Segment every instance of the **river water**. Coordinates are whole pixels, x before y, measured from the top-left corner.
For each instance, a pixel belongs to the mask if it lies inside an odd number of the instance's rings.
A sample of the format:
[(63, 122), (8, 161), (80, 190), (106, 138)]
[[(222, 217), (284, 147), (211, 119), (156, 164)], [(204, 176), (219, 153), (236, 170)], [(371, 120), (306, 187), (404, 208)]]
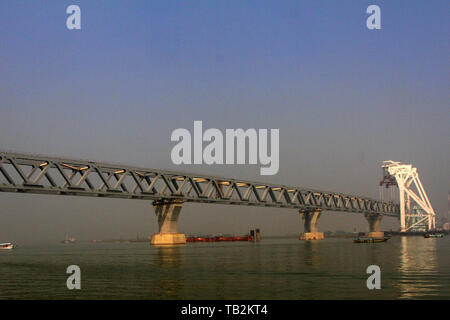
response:
[[(394, 237), (385, 243), (369, 244), (354, 244), (351, 239), (327, 239), (320, 241), (301, 241), (295, 238), (266, 238), (258, 243), (237, 242), (229, 243), (192, 243), (178, 247), (153, 247), (148, 243), (92, 243), (56, 244), (45, 246), (19, 246), (16, 250), (0, 250), (0, 299), (411, 299), (450, 299), (450, 236), (439, 239), (425, 239), (421, 237)], [(68, 265), (78, 265), (81, 270), (81, 290), (68, 290), (66, 285)], [(369, 276), (366, 272), (368, 265), (378, 265), (381, 270), (381, 290), (369, 290), (365, 282)]]

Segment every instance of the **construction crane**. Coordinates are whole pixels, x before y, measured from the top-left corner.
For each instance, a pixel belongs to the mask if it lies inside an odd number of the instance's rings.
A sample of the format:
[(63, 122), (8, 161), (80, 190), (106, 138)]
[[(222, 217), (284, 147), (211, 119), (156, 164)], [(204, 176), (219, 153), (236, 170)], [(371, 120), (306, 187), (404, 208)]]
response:
[(380, 182), (380, 186), (388, 188), (394, 187), (398, 187), (398, 191), (400, 200), (400, 220), (401, 232), (410, 232), (429, 231), (436, 228), (436, 216), (428, 197), (421, 183), (417, 169), (410, 164), (405, 164), (389, 160), (383, 162), (382, 166), (383, 170), (383, 178)]

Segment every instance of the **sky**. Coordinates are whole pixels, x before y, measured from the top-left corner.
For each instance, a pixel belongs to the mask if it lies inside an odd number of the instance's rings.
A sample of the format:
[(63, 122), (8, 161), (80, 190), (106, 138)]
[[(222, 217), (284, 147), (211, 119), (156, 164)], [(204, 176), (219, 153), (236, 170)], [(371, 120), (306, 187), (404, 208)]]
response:
[[(438, 215), (446, 215), (450, 178), (449, 1), (443, 1), (67, 1), (55, 0), (37, 1), (4, 0), (0, 2), (0, 149), (21, 152), (179, 170), (342, 192), (378, 198), (382, 160), (404, 161), (417, 167), (423, 184)], [(157, 231), (157, 222), (150, 202), (143, 201), (1, 193), (0, 198), (0, 241), (31, 242), (54, 242), (69, 234), (80, 239), (126, 238), (151, 235)], [(280, 170), (275, 176), (260, 176), (258, 165), (173, 165), (169, 154), (175, 143), (170, 141), (172, 131), (178, 128), (193, 130), (194, 120), (202, 120), (204, 128), (232, 129), (237, 128), (277, 128), (280, 132)], [(184, 204), (179, 221), (179, 231), (187, 233), (245, 233), (252, 228), (260, 228), (263, 235), (299, 234), (303, 229), (298, 213), (293, 210), (198, 204)], [(361, 214), (326, 212), (320, 217), (319, 230), (365, 231), (369, 226)], [(366, 9), (371, 3), (381, 7), (381, 30), (368, 30)], [(73, 3), (81, 8), (81, 30), (68, 30), (66, 8)], [(381, 224), (385, 230), (398, 229), (397, 219), (385, 218)]]

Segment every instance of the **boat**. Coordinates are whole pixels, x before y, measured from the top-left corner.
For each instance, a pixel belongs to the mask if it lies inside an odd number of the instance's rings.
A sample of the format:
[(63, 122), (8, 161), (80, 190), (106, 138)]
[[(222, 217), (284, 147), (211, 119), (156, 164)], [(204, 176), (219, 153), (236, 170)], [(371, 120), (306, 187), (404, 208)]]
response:
[(189, 242), (215, 242), (236, 241), (252, 241), (253, 237), (249, 235), (245, 235), (247, 236), (223, 236), (203, 237), (186, 237), (186, 241)]
[(0, 249), (5, 250), (10, 250), (14, 248), (14, 245), (11, 243), (0, 243)]
[(443, 236), (443, 234), (441, 233), (426, 233), (422, 236), (424, 236), (424, 238), (442, 238)]
[(385, 242), (390, 239), (387, 237), (384, 237), (380, 238), (358, 238), (353, 240), (354, 243), (374, 243)]
[(65, 243), (65, 244), (69, 243), (73, 243), (77, 240), (75, 238), (71, 237), (69, 237), (66, 233), (66, 235), (65, 239), (61, 241), (61, 243)]

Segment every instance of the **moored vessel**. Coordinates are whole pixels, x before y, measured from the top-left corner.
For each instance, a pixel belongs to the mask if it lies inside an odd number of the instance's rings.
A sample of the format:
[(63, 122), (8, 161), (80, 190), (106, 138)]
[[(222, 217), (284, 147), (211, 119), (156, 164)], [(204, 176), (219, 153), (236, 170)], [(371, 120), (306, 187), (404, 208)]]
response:
[(441, 233), (426, 233), (422, 236), (424, 236), (424, 238), (442, 238), (443, 236), (443, 234)]
[(66, 235), (65, 239), (60, 242), (62, 243), (66, 243), (64, 244), (71, 243), (75, 243), (76, 239), (73, 237), (69, 237), (66, 233)]
[(253, 237), (249, 235), (245, 235), (247, 236), (223, 236), (203, 237), (186, 237), (186, 241), (189, 242), (215, 242), (236, 241), (253, 241)]
[(353, 240), (354, 243), (374, 243), (385, 242), (390, 239), (388, 237), (385, 237), (381, 238), (358, 238)]
[(14, 245), (11, 243), (0, 243), (0, 249), (5, 250), (9, 250), (14, 249)]

